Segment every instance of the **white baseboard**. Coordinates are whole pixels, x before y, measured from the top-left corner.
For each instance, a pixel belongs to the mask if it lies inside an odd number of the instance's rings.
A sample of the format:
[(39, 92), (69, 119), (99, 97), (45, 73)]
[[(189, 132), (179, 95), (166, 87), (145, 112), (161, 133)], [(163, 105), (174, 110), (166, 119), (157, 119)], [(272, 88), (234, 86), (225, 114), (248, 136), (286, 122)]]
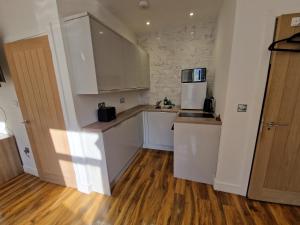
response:
[(230, 193), (244, 196), (245, 196), (245, 193), (243, 193), (242, 187), (238, 185), (228, 183), (219, 181), (215, 179), (214, 182), (214, 186), (213, 184), (214, 190)]
[(39, 177), (38, 172), (36, 168), (29, 167), (24, 165), (23, 168), (25, 173), (30, 174), (34, 176)]
[(173, 152), (174, 151), (174, 147), (170, 146), (153, 145), (146, 144), (145, 145), (144, 143), (143, 148), (156, 150), (171, 151)]

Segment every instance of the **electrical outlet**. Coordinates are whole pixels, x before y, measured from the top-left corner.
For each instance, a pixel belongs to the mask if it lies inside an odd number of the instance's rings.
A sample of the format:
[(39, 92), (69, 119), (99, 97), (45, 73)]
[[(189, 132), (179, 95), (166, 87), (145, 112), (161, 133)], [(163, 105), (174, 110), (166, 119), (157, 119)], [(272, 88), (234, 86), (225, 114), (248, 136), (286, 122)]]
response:
[(292, 20), (291, 25), (292, 27), (296, 27), (300, 26), (300, 17), (293, 17)]
[(30, 156), (30, 149), (27, 147), (25, 147), (24, 151), (25, 155), (29, 158)]
[(237, 111), (238, 112), (247, 112), (247, 104), (238, 104)]
[(120, 98), (120, 102), (121, 104), (125, 103), (125, 98), (123, 97)]

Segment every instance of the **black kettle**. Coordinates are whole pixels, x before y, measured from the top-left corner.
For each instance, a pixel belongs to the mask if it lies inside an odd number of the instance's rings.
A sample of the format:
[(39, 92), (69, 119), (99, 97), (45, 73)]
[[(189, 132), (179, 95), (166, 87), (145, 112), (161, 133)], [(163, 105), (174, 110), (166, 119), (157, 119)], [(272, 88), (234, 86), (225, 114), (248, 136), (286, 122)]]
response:
[(210, 113), (214, 113), (215, 100), (214, 97), (210, 97), (212, 98), (206, 98), (204, 104), (203, 111), (206, 112)]

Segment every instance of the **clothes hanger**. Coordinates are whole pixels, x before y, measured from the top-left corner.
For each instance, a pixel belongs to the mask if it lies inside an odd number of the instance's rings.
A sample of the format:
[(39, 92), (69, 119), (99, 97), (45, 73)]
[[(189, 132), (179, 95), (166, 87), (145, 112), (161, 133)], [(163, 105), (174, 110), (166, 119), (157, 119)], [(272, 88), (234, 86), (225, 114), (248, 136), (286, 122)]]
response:
[(290, 43), (299, 43), (300, 45), (300, 32), (298, 33), (297, 33), (288, 38), (283, 39), (281, 40), (275, 41), (270, 45), (268, 49), (271, 51), (275, 51), (290, 52), (300, 52), (300, 47), (299, 49), (295, 49), (279, 48), (275, 48), (276, 44), (283, 42)]

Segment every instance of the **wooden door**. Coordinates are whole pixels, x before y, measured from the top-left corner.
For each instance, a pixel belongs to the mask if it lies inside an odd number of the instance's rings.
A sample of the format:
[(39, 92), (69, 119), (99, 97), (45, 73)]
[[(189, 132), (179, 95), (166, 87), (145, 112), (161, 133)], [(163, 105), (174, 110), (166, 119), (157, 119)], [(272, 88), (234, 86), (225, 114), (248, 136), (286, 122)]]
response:
[[(273, 52), (271, 59), (271, 64), (268, 84), (263, 111), (260, 131), (257, 143), (253, 167), (248, 194), (249, 198), (266, 201), (288, 204), (300, 205), (300, 53), (284, 52)], [(291, 21), (293, 17), (300, 17), (300, 13), (291, 15), (284, 15), (278, 18), (275, 40), (279, 40), (288, 37), (300, 31), (300, 27), (291, 27)], [(294, 48), (299, 48), (299, 44), (288, 44), (284, 43), (279, 47)]]
[(24, 120), (37, 166), (40, 178), (46, 181), (70, 187), (76, 187), (73, 165), (69, 149), (64, 121), (58, 90), (51, 53), (47, 36), (35, 38), (10, 43), (5, 45), (5, 50), (7, 59), (16, 90)]

